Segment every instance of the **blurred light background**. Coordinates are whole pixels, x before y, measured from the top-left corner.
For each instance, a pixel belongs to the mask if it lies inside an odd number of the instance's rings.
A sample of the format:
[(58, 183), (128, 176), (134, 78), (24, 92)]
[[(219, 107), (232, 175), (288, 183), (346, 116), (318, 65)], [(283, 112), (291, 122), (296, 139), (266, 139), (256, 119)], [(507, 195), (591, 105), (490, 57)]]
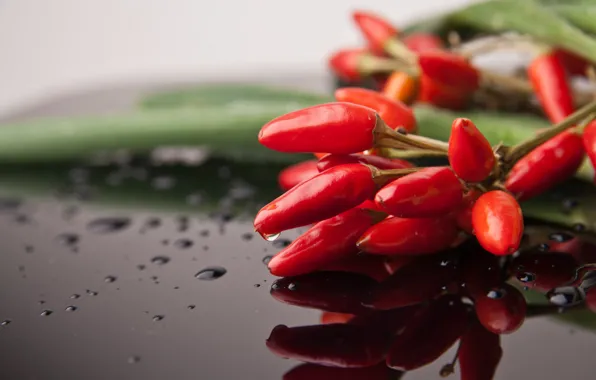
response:
[(322, 75), (326, 70), (324, 59), (331, 49), (358, 44), (361, 40), (351, 22), (349, 11), (360, 8), (380, 12), (399, 25), (413, 19), (460, 6), (471, 0), (373, 0), (363, 1), (335, 0), (245, 0), (223, 1), (191, 0), (0, 0), (0, 115), (54, 95), (83, 88), (148, 81), (243, 79), (257, 80), (266, 76), (301, 75)]

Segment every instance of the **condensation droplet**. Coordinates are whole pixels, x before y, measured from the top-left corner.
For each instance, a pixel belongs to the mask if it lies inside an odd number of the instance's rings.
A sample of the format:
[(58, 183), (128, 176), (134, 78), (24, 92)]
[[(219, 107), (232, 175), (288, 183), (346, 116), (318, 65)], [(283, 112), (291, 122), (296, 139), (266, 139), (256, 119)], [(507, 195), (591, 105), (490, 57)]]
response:
[(160, 265), (164, 265), (170, 262), (170, 258), (167, 256), (159, 255), (161, 256), (156, 256), (151, 259), (151, 261), (153, 264)]
[(209, 267), (205, 268), (198, 272), (195, 276), (197, 279), (204, 280), (213, 280), (217, 279), (221, 277), (227, 273), (227, 271), (225, 268), (218, 266), (212, 266), (214, 267)]

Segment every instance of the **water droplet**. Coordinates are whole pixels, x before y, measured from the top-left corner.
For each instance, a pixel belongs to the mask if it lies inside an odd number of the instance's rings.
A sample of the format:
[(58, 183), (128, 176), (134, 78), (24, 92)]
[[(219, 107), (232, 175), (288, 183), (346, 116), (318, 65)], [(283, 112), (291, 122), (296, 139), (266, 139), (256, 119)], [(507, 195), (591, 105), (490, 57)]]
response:
[(74, 205), (70, 205), (65, 207), (62, 212), (63, 217), (65, 220), (69, 220), (73, 218), (78, 214), (80, 210), (78, 206)]
[(487, 293), (487, 297), (493, 299), (499, 299), (503, 298), (506, 294), (506, 290), (504, 289), (499, 289), (501, 288), (497, 289), (492, 289)]
[(42, 316), (48, 316), (52, 314), (53, 312), (52, 310), (46, 309), (44, 310), (39, 314)]
[(77, 244), (80, 240), (79, 235), (72, 233), (62, 233), (56, 237), (56, 240), (62, 245), (70, 247)]
[(86, 290), (86, 293), (90, 296), (97, 296), (98, 294), (98, 292), (89, 290)]
[(30, 217), (24, 214), (19, 214), (14, 217), (14, 221), (17, 223), (22, 224), (27, 224), (31, 222), (31, 221)]
[(289, 290), (293, 291), (297, 289), (297, 285), (295, 283), (291, 283), (287, 286), (288, 290)]
[(132, 222), (130, 218), (124, 217), (107, 217), (103, 218), (98, 218), (92, 221), (87, 224), (87, 229), (92, 232), (98, 234), (103, 234), (114, 233), (119, 232), (127, 228)]
[(261, 235), (265, 238), (264, 239), (270, 242), (274, 242), (278, 237), (279, 239), (280, 233), (276, 233), (278, 234), (269, 234)]
[(155, 229), (161, 226), (162, 222), (160, 218), (148, 218), (144, 223), (140, 231), (144, 233), (145, 232), (150, 229)]
[(111, 275), (104, 277), (104, 282), (108, 283), (112, 283), (116, 281), (118, 277)]
[(524, 283), (534, 282), (536, 280), (536, 276), (534, 273), (526, 272), (522, 272), (524, 273), (520, 273), (516, 276), (518, 280)]
[(443, 260), (440, 262), (440, 266), (443, 267), (445, 267), (449, 265), (450, 263), (450, 261), (448, 260)]
[(152, 320), (155, 322), (163, 320), (166, 317), (163, 315), (156, 315), (154, 316), (153, 316)]
[(180, 232), (184, 232), (188, 230), (190, 226), (190, 218), (186, 216), (179, 216), (181, 217), (177, 217), (176, 220), (178, 225), (177, 230)]
[(8, 319), (6, 319), (0, 322), (0, 326), (6, 326), (12, 322), (12, 320)]
[(174, 242), (174, 246), (179, 249), (187, 249), (193, 246), (194, 244), (194, 242), (192, 240), (188, 239), (179, 239)]
[(41, 305), (42, 305), (46, 303), (46, 301), (45, 300), (41, 300), (37, 302)]
[(65, 308), (65, 311), (69, 312), (73, 312), (77, 310), (78, 308), (76, 306), (70, 305)]
[(280, 289), (280, 285), (276, 282), (272, 284), (271, 289), (274, 290), (278, 290)]
[(167, 245), (169, 244), (169, 240), (168, 239), (164, 239), (163, 241), (162, 239), (162, 245)]
[(210, 231), (208, 230), (203, 230), (200, 232), (200, 236), (204, 237), (208, 237), (210, 235)]
[(563, 232), (557, 232), (549, 235), (549, 239), (558, 242), (565, 242), (573, 239), (574, 237), (573, 235)]
[(147, 269), (146, 268), (146, 266), (142, 264), (138, 264), (140, 265), (137, 265), (137, 269), (142, 271), (143, 270)]
[(197, 279), (204, 280), (214, 280), (219, 278), (226, 274), (227, 270), (225, 268), (218, 266), (214, 266), (212, 267), (208, 267), (198, 272), (195, 276)]
[(164, 176), (158, 176), (160, 177), (155, 177), (151, 182), (151, 186), (157, 190), (167, 190), (173, 188), (176, 184), (176, 180), (174, 177)]
[(291, 244), (291, 240), (287, 239), (276, 239), (278, 240), (274, 241), (272, 245), (276, 248), (281, 249), (286, 247), (290, 245)]
[(242, 235), (242, 239), (246, 241), (248, 241), (252, 240), (254, 235), (251, 233), (245, 233)]
[(73, 294), (69, 297), (72, 299), (76, 299), (80, 298), (80, 295), (78, 294)]
[(190, 305), (189, 306), (188, 304), (187, 309), (192, 310), (194, 310), (196, 307), (196, 305), (192, 304)]
[(262, 285), (259, 284), (254, 284), (254, 287), (258, 288)]
[(585, 294), (579, 289), (575, 287), (569, 286), (565, 286), (563, 287), (555, 288), (547, 293), (546, 296), (550, 302), (555, 305), (564, 307), (576, 305), (584, 300)]
[(135, 364), (141, 361), (141, 358), (138, 356), (131, 356), (127, 359), (127, 363), (130, 364)]
[(548, 251), (550, 248), (549, 244), (543, 243), (538, 246), (538, 250), (544, 252)]
[(151, 262), (154, 264), (159, 265), (163, 265), (167, 264), (170, 260), (171, 259), (167, 256), (159, 255), (161, 256), (156, 256), (151, 259)]
[(271, 260), (273, 257), (272, 255), (269, 255), (265, 256), (262, 260), (262, 262), (266, 265), (268, 265)]
[(26, 245), (25, 248), (25, 252), (30, 253), (34, 252), (34, 247), (30, 245)]

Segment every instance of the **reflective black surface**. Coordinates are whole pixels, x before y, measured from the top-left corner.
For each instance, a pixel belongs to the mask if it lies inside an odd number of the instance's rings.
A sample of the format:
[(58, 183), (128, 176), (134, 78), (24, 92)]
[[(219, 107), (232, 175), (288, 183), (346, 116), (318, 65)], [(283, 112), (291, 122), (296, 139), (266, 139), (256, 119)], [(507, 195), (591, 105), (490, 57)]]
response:
[[(268, 293), (275, 278), (268, 273), (264, 260), (282, 248), (296, 233), (288, 233), (272, 244), (253, 234), (251, 220), (257, 208), (277, 194), (276, 175), (280, 166), (243, 164), (217, 161), (188, 165), (125, 160), (119, 163), (69, 164), (0, 168), (0, 322), (0, 379), (278, 379), (301, 362), (282, 359), (270, 352), (265, 343), (276, 325), (293, 326), (318, 325), (321, 311), (282, 304)], [(495, 379), (592, 379), (596, 339), (591, 331), (545, 318), (532, 318), (516, 333), (502, 337), (504, 354)], [(454, 349), (429, 366), (406, 374), (406, 379), (439, 379), (439, 369), (452, 358)], [(395, 379), (398, 374), (380, 369), (375, 373)], [(546, 231), (541, 239), (547, 242), (552, 231)]]

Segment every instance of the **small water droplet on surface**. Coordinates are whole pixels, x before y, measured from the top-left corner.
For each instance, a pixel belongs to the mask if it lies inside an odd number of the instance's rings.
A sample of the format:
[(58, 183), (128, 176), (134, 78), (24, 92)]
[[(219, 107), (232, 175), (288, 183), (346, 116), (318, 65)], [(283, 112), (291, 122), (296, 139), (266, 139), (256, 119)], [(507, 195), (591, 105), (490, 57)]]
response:
[(135, 364), (141, 361), (141, 358), (138, 356), (130, 356), (127, 360), (128, 364)]
[(57, 236), (56, 239), (61, 245), (72, 247), (72, 246), (77, 244), (80, 240), (79, 235), (72, 233), (62, 233)]
[(200, 236), (204, 237), (208, 237), (210, 235), (210, 231), (208, 230), (203, 230), (200, 232)]
[(145, 232), (150, 229), (155, 229), (161, 226), (162, 222), (160, 218), (148, 218), (142, 226), (140, 231), (144, 233)]
[(118, 277), (110, 275), (104, 278), (104, 282), (108, 283), (112, 283), (116, 281)]
[(291, 240), (287, 239), (276, 239), (278, 240), (274, 241), (272, 245), (277, 248), (281, 249), (286, 247), (290, 245), (291, 244)]
[(278, 290), (280, 289), (280, 285), (276, 282), (272, 284), (271, 289), (274, 290)]
[(198, 272), (195, 276), (197, 279), (204, 280), (213, 280), (217, 279), (221, 277), (227, 273), (227, 271), (225, 268), (218, 266), (212, 266), (214, 267), (209, 267), (205, 268)]
[(289, 288), (287, 289), (293, 291), (297, 289), (297, 285), (294, 283), (290, 283), (287, 288)]
[(6, 319), (0, 322), (0, 326), (5, 326), (9, 325), (12, 321), (10, 319)]
[(548, 251), (550, 248), (549, 244), (543, 243), (538, 246), (538, 250), (544, 252)]
[(267, 234), (263, 235), (264, 239), (270, 242), (274, 242), (275, 240), (279, 238), (280, 234), (281, 233), (276, 233), (278, 234)]
[(177, 230), (180, 232), (186, 232), (190, 227), (190, 218), (186, 216), (179, 216), (181, 217), (177, 217), (176, 220), (178, 225)]
[(80, 298), (80, 295), (78, 294), (73, 294), (69, 297), (72, 299), (76, 299)]
[(242, 239), (246, 241), (248, 241), (252, 240), (254, 235), (251, 233), (245, 233), (242, 235)]
[(171, 242), (167, 239), (165, 239), (161, 241), (162, 245), (169, 245), (169, 242)]
[(92, 296), (97, 296), (98, 294), (98, 292), (89, 290), (86, 290), (87, 295)]
[(493, 299), (499, 299), (503, 298), (506, 294), (506, 293), (505, 289), (492, 289), (487, 293), (487, 297)]
[(142, 271), (143, 270), (147, 269), (146, 268), (146, 266), (142, 264), (138, 264), (140, 265), (137, 265), (137, 269)]
[(262, 262), (266, 265), (268, 265), (271, 260), (273, 257), (272, 255), (269, 255), (265, 256), (262, 260)]
[(187, 249), (193, 246), (194, 244), (194, 242), (192, 240), (188, 239), (179, 239), (174, 242), (174, 246), (179, 249)]
[(41, 305), (42, 305), (46, 303), (46, 301), (45, 300), (41, 300), (37, 302)]
[(25, 252), (30, 253), (34, 252), (34, 247), (30, 245), (26, 245), (25, 248)]
[(549, 239), (560, 243), (563, 242), (565, 242), (573, 239), (574, 237), (573, 235), (563, 232), (557, 232), (549, 235)]
[(65, 308), (65, 311), (69, 312), (73, 312), (77, 310), (78, 308), (76, 306), (70, 305)]
[(166, 317), (163, 315), (156, 315), (151, 319), (155, 322), (157, 322), (162, 320)]
[(258, 288), (262, 285), (259, 284), (254, 284), (254, 287)]
[(40, 314), (42, 316), (48, 316), (52, 314), (53, 312), (52, 310), (46, 309), (47, 310), (43, 310)]
[(533, 273), (528, 272), (525, 272), (521, 273), (516, 276), (518, 280), (524, 283), (533, 282), (536, 280), (536, 275)]
[(570, 286), (566, 286), (562, 287), (556, 288), (547, 293), (546, 296), (550, 303), (555, 305), (564, 307), (571, 306), (575, 305), (583, 301), (585, 297), (584, 293), (578, 288)]
[(119, 232), (129, 227), (132, 222), (130, 218), (126, 217), (107, 217), (103, 218), (98, 218), (93, 220), (87, 224), (87, 229), (92, 232), (98, 234), (103, 234), (114, 233)]
[(196, 307), (196, 305), (192, 304), (190, 305), (189, 305), (186, 307), (190, 310), (194, 310)]
[(164, 265), (170, 262), (170, 258), (167, 256), (159, 255), (161, 256), (156, 256), (151, 259), (151, 261), (153, 264), (160, 265)]
[(19, 224), (27, 224), (31, 222), (32, 221), (30, 217), (24, 214), (19, 214), (15, 216), (14, 221)]

